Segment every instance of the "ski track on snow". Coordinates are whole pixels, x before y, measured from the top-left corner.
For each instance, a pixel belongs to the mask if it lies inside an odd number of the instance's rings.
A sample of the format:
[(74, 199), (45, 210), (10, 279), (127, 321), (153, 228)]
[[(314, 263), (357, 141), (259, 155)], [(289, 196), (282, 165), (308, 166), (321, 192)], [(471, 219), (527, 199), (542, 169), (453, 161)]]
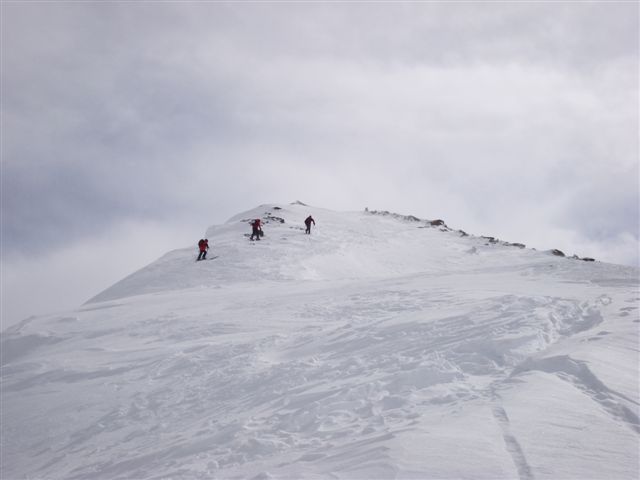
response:
[(531, 469), (527, 461), (523, 451), (518, 441), (509, 429), (510, 422), (506, 412), (502, 406), (493, 406), (493, 414), (500, 426), (503, 432), (503, 436), (506, 448), (512, 458), (517, 469), (518, 475), (520, 480), (531, 480), (534, 478), (532, 474)]

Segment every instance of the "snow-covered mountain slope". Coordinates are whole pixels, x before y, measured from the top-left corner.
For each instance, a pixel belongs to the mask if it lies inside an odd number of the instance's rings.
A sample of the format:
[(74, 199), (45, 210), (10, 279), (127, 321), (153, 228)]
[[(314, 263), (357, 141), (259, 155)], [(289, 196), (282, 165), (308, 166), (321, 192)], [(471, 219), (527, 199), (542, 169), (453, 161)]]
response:
[[(195, 262), (197, 247), (176, 250), (118, 283), (72, 313), (30, 319), (2, 333), (2, 478), (408, 478), (635, 479), (639, 476), (640, 416), (638, 383), (639, 269), (570, 259), (472, 236), (408, 217), (361, 212), (341, 213), (298, 205), (265, 205), (207, 230), (213, 261)], [(248, 220), (259, 216), (267, 220), (263, 241), (250, 243)], [(318, 225), (306, 236), (302, 220), (311, 213)]]

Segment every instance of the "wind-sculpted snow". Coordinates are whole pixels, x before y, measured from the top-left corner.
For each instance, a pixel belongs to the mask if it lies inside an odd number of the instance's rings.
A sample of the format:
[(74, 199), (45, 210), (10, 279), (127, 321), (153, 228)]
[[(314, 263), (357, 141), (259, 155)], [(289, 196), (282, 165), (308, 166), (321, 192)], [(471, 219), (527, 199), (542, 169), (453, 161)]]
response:
[[(462, 238), (461, 232), (432, 227), (429, 221), (415, 221), (415, 217), (383, 216), (373, 212), (338, 213), (299, 205), (277, 207), (266, 205), (234, 217), (225, 224), (210, 227), (205, 234), (211, 247), (209, 255), (218, 257), (208, 263), (198, 263), (195, 268), (184, 268), (191, 261), (195, 261), (197, 256), (196, 238), (193, 247), (172, 251), (93, 298), (91, 302), (110, 300), (135, 295), (198, 287), (206, 288), (222, 284), (241, 283), (269, 280), (279, 282), (314, 280), (368, 279), (427, 272), (438, 274), (477, 269), (491, 269), (524, 264), (546, 264), (547, 255), (529, 250), (525, 251), (490, 242), (484, 237)], [(250, 233), (249, 220), (261, 218), (264, 224), (265, 237), (259, 242), (250, 242), (247, 237)], [(303, 221), (310, 212), (318, 221), (311, 235), (305, 235)]]
[[(638, 270), (599, 263), (587, 263), (487, 242), (400, 218), (367, 214), (339, 214), (298, 205), (260, 208), (207, 231), (216, 260), (195, 263), (196, 249), (174, 251), (98, 296), (95, 301), (64, 315), (30, 319), (2, 333), (2, 478), (130, 479), (135, 478), (482, 478), (527, 479), (590, 478), (637, 479), (639, 472), (638, 334), (639, 320)], [(266, 224), (264, 243), (252, 244), (244, 236), (249, 218), (269, 213), (286, 221)], [(299, 228), (308, 211), (314, 215), (318, 226), (309, 237)]]

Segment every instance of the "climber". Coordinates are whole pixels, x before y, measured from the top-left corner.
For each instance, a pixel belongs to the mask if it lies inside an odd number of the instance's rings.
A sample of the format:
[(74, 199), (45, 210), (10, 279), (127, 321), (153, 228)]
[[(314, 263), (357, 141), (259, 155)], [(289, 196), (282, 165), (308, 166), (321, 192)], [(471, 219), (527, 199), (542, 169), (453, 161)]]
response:
[(259, 242), (261, 236), (263, 236), (260, 219), (255, 219), (255, 220), (251, 222), (252, 230), (252, 234), (250, 238), (250, 240), (254, 240), (254, 235)]
[(304, 222), (306, 226), (305, 234), (310, 234), (311, 232), (311, 224), (312, 222), (315, 227), (315, 221), (312, 217), (311, 215), (307, 217)]
[(197, 259), (197, 261), (204, 260), (206, 259), (206, 255), (209, 248), (208, 243), (208, 239), (200, 239), (198, 243), (199, 251), (199, 255)]

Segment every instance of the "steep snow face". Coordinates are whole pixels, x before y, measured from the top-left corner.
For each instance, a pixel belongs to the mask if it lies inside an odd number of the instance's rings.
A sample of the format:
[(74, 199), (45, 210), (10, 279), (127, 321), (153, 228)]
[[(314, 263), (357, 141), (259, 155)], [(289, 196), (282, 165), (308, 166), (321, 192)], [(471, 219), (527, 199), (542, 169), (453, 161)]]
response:
[[(110, 300), (133, 295), (197, 287), (207, 287), (220, 284), (269, 281), (280, 282), (319, 280), (327, 281), (383, 278), (422, 272), (438, 274), (504, 265), (518, 266), (523, 263), (548, 262), (547, 255), (493, 243), (483, 237), (463, 237), (463, 233), (411, 217), (363, 212), (340, 213), (298, 204), (287, 205), (264, 205), (236, 216), (223, 225), (209, 227), (205, 235), (210, 245), (209, 258), (217, 257), (214, 263), (198, 264), (196, 269), (184, 267), (190, 261), (195, 261), (197, 256), (196, 238), (193, 247), (173, 251), (96, 296), (91, 302)], [(251, 232), (250, 220), (261, 218), (265, 235), (260, 242), (250, 242), (248, 238)], [(317, 221), (310, 235), (305, 235), (304, 219), (311, 214)]]
[[(212, 261), (195, 262), (197, 247), (174, 251), (98, 295), (93, 301), (68, 314), (30, 319), (2, 333), (2, 478), (521, 478), (638, 478), (640, 437), (638, 374), (639, 285), (637, 268), (577, 261), (468, 236), (415, 219), (367, 213), (339, 213), (298, 205), (265, 205), (207, 230)], [(247, 219), (265, 218), (265, 239), (250, 243)], [(311, 213), (318, 224), (305, 236), (302, 221)]]

